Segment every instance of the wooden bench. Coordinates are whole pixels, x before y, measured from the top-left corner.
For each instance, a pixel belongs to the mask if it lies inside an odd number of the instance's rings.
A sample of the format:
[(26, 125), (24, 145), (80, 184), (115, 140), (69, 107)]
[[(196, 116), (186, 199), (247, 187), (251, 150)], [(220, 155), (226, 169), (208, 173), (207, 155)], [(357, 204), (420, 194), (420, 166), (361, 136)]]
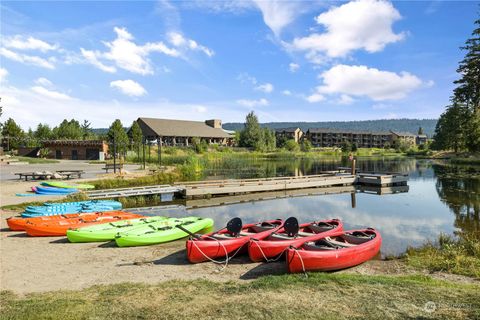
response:
[(104, 165), (106, 166), (103, 168), (102, 169), (106, 171), (107, 174), (109, 170), (111, 170), (118, 169), (120, 172), (121, 173), (123, 169), (123, 164), (117, 163), (118, 164), (109, 163)]
[(59, 170), (55, 172), (63, 176), (68, 180), (72, 177), (70, 176), (77, 176), (77, 178), (81, 178), (81, 175), (85, 173), (83, 170)]

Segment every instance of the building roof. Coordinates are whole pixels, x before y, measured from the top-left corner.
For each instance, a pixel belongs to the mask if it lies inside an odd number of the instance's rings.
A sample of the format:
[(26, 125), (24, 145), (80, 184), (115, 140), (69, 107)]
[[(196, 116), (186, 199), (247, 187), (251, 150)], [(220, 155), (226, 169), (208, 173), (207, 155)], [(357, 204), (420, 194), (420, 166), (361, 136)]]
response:
[(288, 128), (276, 128), (275, 131), (278, 132), (285, 132), (294, 133), (298, 130), (302, 130), (298, 127), (290, 127)]
[(101, 140), (46, 140), (41, 143), (45, 146), (102, 146), (107, 143), (106, 142)]
[(392, 133), (388, 132), (377, 132), (369, 131), (349, 130), (334, 129), (326, 128), (310, 128), (307, 130), (311, 133), (337, 133), (356, 134), (363, 134), (382, 135), (389, 135)]
[(416, 137), (416, 135), (408, 132), (403, 132), (391, 131), (391, 133), (396, 135), (399, 136), (404, 137), (408, 136), (412, 137)]
[(168, 119), (146, 118), (141, 117), (137, 120), (142, 130), (144, 136), (154, 136), (152, 137), (160, 136), (191, 137), (214, 138), (231, 138), (233, 135), (220, 128), (214, 128), (201, 121), (196, 121), (174, 120)]

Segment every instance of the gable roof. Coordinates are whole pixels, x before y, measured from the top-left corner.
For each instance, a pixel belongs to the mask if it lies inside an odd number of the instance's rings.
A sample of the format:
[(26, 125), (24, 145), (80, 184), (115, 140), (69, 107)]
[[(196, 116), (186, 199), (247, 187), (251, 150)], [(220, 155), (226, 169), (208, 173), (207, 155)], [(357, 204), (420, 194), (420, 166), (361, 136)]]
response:
[(299, 127), (289, 127), (287, 128), (277, 128), (276, 127), (275, 132), (285, 132), (294, 133), (298, 130), (302, 131), (301, 130)]
[(308, 129), (309, 134), (310, 133), (322, 133), (349, 134), (354, 134), (375, 135), (389, 135), (392, 133), (388, 132), (378, 132), (370, 131), (350, 130), (335, 129), (325, 128), (312, 128)]
[(142, 130), (144, 136), (152, 136), (150, 137), (163, 136), (188, 137), (215, 138), (231, 138), (233, 135), (220, 128), (214, 128), (201, 121), (172, 120), (170, 119), (144, 118), (142, 117), (137, 120)]

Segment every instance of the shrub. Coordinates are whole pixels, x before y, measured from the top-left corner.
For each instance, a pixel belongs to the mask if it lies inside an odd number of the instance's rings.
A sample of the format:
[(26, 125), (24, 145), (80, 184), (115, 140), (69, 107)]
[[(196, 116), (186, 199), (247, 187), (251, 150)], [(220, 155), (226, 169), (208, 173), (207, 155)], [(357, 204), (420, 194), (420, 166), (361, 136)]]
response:
[(289, 151), (295, 152), (300, 150), (300, 148), (299, 144), (292, 139), (285, 142), (285, 148)]

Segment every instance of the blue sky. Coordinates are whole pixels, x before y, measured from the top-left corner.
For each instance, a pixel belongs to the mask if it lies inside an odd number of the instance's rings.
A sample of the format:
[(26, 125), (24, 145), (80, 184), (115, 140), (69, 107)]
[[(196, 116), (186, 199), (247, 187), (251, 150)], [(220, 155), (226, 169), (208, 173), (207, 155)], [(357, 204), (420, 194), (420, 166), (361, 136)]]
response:
[(5, 118), (12, 117), (25, 127), (35, 127), (38, 121), (55, 125), (65, 118), (89, 119), (95, 127), (106, 127), (117, 117), (127, 125), (140, 116), (199, 120), (219, 118), (226, 122), (243, 121), (246, 113), (254, 109), (262, 122), (279, 121), (315, 121), (399, 118), (437, 118), (447, 104), (457, 75), (455, 71), (464, 54), (459, 48), (471, 33), (480, 8), (478, 2), (408, 1), (393, 2), (369, 0), (345, 2), (313, 1), (222, 1), (50, 2), (2, 2), (0, 56), (1, 95)]

